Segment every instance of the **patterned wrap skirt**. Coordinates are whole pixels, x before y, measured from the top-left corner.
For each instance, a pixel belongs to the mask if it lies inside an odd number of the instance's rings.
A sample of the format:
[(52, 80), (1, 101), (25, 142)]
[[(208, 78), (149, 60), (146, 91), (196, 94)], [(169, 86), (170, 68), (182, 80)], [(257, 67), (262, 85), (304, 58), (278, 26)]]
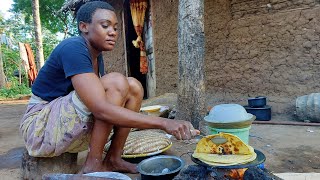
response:
[(90, 137), (93, 125), (91, 112), (88, 109), (81, 101), (74, 90), (67, 95), (56, 99), (50, 102), (45, 101), (34, 95), (31, 96), (27, 109), (20, 123), (20, 131), (24, 139), (26, 147), (30, 156), (37, 157), (49, 157), (58, 156), (66, 152), (74, 153), (83, 151), (88, 149)]

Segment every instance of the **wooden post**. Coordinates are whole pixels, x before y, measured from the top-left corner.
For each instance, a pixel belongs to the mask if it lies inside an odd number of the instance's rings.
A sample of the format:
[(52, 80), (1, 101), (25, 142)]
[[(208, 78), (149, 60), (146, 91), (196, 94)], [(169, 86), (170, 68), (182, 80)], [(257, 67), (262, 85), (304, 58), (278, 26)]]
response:
[(50, 158), (34, 157), (29, 156), (29, 155), (26, 149), (23, 155), (21, 169), (22, 179), (42, 179), (43, 175), (47, 174), (56, 173), (69, 174), (73, 174), (77, 172), (78, 171), (77, 160), (77, 153), (65, 153), (59, 156)]
[(6, 84), (4, 71), (2, 54), (1, 45), (1, 41), (0, 43), (0, 88), (7, 87), (5, 86)]
[(205, 51), (204, 46), (205, 42), (204, 27), (204, 0), (179, 0), (178, 39), (179, 61), (178, 71), (179, 75), (178, 88), (178, 99), (176, 119), (182, 119), (190, 121), (196, 129), (199, 127), (199, 123), (203, 118), (206, 112), (205, 89), (204, 55)]

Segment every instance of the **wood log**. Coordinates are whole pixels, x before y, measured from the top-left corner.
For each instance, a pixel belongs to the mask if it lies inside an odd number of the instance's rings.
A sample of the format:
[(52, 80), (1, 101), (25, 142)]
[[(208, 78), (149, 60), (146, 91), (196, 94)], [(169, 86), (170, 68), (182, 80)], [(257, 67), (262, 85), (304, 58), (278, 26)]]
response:
[(22, 179), (33, 179), (37, 180), (38, 179), (42, 179), (43, 175), (52, 173), (56, 173), (71, 174), (78, 172), (77, 159), (77, 153), (65, 153), (59, 156), (55, 157), (45, 158), (47, 157), (33, 157), (28, 154), (27, 150), (25, 150), (23, 154), (21, 168)]
[(176, 119), (182, 119), (190, 121), (196, 129), (199, 127), (199, 123), (203, 118), (206, 113), (205, 80), (204, 57), (205, 53), (204, 46), (205, 42), (204, 33), (204, 0), (195, 1), (193, 0), (179, 0), (178, 31), (178, 43), (179, 59), (178, 72), (179, 76), (178, 85), (178, 101)]

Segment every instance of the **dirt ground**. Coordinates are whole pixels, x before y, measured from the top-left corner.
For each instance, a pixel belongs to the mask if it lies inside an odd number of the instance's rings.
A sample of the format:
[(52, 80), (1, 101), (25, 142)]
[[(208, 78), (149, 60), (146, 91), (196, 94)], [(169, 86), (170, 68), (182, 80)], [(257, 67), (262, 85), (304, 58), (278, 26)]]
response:
[[(261, 125), (253, 124), (250, 133), (250, 145), (264, 153), (266, 157), (266, 161), (264, 165), (268, 170), (277, 173), (291, 172), (302, 173), (313, 172), (320, 173), (320, 126), (302, 126), (280, 125)], [(20, 119), (25, 110), (27, 100), (21, 100), (19, 101), (0, 101), (0, 180), (21, 179), (20, 166), (23, 148), (24, 145), (18, 130)], [(193, 152), (196, 144), (194, 141), (188, 142), (173, 140), (173, 146), (163, 154), (167, 154), (180, 156), (185, 160), (187, 164), (192, 164), (189, 152)], [(79, 162), (82, 163), (86, 153), (79, 153)], [(271, 121), (276, 121), (281, 118), (273, 117)], [(130, 175), (134, 179), (138, 175)]]

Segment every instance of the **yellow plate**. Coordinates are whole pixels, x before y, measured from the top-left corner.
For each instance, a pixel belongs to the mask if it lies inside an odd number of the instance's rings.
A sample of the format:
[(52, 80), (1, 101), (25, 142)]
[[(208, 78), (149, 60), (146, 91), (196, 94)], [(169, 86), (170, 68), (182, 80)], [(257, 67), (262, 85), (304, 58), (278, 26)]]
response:
[(172, 145), (172, 141), (168, 146), (164, 148), (154, 152), (141, 154), (137, 154), (123, 155), (120, 157), (127, 158), (132, 158), (145, 157), (154, 155), (159, 154), (169, 149), (169, 147), (170, 149)]
[(162, 106), (160, 105), (153, 105), (155, 106), (150, 106), (142, 107), (140, 110), (140, 111), (153, 112), (159, 111)]

